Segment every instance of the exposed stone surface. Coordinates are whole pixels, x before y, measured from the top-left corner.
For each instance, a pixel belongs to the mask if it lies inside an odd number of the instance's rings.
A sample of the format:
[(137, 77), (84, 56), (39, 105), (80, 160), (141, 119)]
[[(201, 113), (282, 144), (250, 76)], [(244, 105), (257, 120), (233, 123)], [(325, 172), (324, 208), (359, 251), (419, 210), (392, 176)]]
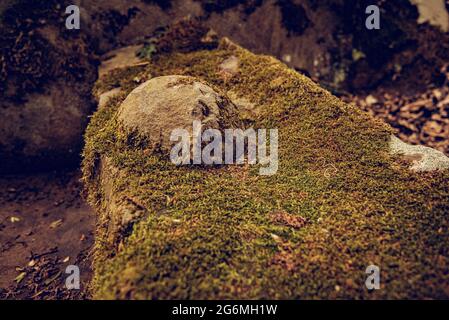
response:
[(419, 15), (418, 23), (420, 24), (428, 22), (430, 24), (440, 28), (444, 32), (449, 32), (449, 15), (445, 7), (445, 0), (410, 0), (410, 2), (418, 7)]
[(392, 154), (399, 154), (403, 156), (405, 160), (412, 162), (411, 170), (418, 171), (416, 172), (425, 171), (431, 171), (447, 169), (449, 168), (449, 158), (442, 152), (429, 147), (418, 145), (414, 145), (408, 144), (404, 142), (395, 136), (391, 136), (390, 145), (390, 150)]
[(112, 89), (103, 93), (99, 94), (98, 101), (98, 107), (100, 108), (105, 106), (109, 101), (112, 97), (120, 93), (121, 92), (121, 88), (115, 88), (113, 89)]
[(118, 118), (127, 130), (133, 131), (149, 139), (150, 143), (164, 150), (171, 149), (170, 134), (175, 129), (190, 129), (194, 120), (201, 121), (203, 128), (219, 128), (223, 111), (235, 109), (233, 105), (224, 97), (202, 82), (192, 77), (174, 75), (154, 78), (141, 85), (132, 91), (121, 105)]

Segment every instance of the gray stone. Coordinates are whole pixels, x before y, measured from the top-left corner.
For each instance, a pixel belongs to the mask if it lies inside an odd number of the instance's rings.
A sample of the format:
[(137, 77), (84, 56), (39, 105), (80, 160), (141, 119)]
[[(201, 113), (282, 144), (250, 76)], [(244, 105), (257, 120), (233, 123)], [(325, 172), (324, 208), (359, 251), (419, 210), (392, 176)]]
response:
[(185, 76), (173, 75), (153, 78), (135, 89), (129, 94), (120, 107), (118, 117), (125, 129), (131, 132), (136, 132), (149, 140), (150, 144), (165, 151), (169, 150), (173, 144), (170, 140), (171, 132), (175, 129), (186, 129), (191, 133), (193, 121), (197, 120), (201, 122), (203, 130), (211, 128), (220, 129), (223, 114), (235, 112), (235, 106), (227, 99), (202, 82), (194, 78)]
[(427, 147), (419, 145), (411, 145), (404, 142), (398, 138), (392, 135), (390, 142), (390, 153), (402, 155), (405, 159), (410, 161), (412, 165), (410, 169), (417, 172), (430, 171), (449, 169), (449, 158), (443, 153), (437, 150)]

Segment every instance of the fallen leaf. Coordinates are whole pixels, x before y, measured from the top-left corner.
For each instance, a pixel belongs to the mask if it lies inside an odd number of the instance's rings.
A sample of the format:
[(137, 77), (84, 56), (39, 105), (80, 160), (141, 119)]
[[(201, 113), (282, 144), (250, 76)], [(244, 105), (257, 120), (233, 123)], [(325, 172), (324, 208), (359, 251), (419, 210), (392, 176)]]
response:
[(45, 293), (45, 289), (43, 290), (42, 290), (37, 293), (30, 298), (33, 299), (37, 297), (43, 293), (44, 291)]
[(277, 242), (278, 242), (282, 239), (277, 235), (272, 233), (270, 234), (272, 238), (272, 239), (276, 241)]
[(62, 219), (59, 219), (55, 221), (50, 224), (50, 228), (53, 229), (57, 228), (58, 227), (62, 224)]
[(49, 285), (50, 284), (58, 278), (61, 274), (61, 272), (58, 272), (55, 276), (49, 279), (48, 278), (45, 282), (44, 281), (45, 285)]
[(22, 220), (18, 217), (12, 216), (10, 218), (11, 223), (14, 223), (19, 222)]
[(305, 226), (306, 222), (306, 219), (298, 215), (289, 214), (289, 213), (282, 211), (278, 211), (271, 214), (271, 218), (273, 222), (279, 223), (292, 227), (296, 229), (299, 229)]

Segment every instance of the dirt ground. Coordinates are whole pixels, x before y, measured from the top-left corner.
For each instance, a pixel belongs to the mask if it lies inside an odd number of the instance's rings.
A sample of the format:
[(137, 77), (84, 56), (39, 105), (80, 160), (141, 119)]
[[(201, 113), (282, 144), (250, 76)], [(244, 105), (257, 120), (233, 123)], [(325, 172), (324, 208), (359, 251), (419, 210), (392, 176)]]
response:
[[(93, 241), (94, 215), (90, 207), (86, 204), (81, 196), (82, 186), (79, 180), (81, 173), (77, 170), (66, 172), (54, 172), (29, 176), (10, 176), (0, 177), (0, 299), (80, 299), (88, 297), (88, 282), (91, 275), (89, 253)], [(66, 276), (70, 275), (65, 273), (67, 265), (77, 265), (80, 269), (80, 290), (67, 290), (65, 286)]]

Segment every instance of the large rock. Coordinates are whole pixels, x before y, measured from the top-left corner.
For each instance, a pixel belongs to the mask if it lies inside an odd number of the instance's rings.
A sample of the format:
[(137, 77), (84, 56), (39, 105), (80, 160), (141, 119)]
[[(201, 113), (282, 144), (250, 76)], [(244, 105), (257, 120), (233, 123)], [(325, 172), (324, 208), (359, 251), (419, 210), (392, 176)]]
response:
[(228, 99), (222, 96), (207, 85), (194, 78), (185, 76), (169, 75), (171, 76), (156, 77), (144, 83), (132, 91), (123, 102), (118, 113), (118, 118), (128, 132), (135, 132), (140, 136), (146, 137), (150, 145), (155, 146), (165, 151), (170, 150), (173, 143), (169, 138), (174, 129), (186, 129), (190, 131), (194, 121), (200, 121), (203, 129), (221, 129), (222, 117), (227, 114), (235, 113), (235, 108)]
[[(97, 212), (96, 244), (94, 250), (94, 274), (92, 286), (94, 299), (210, 299), (285, 298), (447, 298), (447, 271), (449, 267), (449, 223), (447, 217), (449, 202), (448, 170), (420, 173), (413, 172), (406, 163), (391, 154), (390, 143), (392, 130), (355, 107), (344, 103), (308, 79), (271, 57), (255, 55), (227, 41), (223, 41), (217, 50), (163, 54), (144, 68), (137, 68), (122, 80), (122, 91), (97, 111), (87, 130), (83, 169), (89, 200)], [(188, 113), (184, 119), (175, 114), (154, 120), (164, 97), (167, 102), (187, 101), (187, 106), (173, 108), (181, 112), (192, 109), (192, 102), (199, 96), (192, 84), (170, 89), (165, 84), (173, 74), (186, 74), (212, 86), (214, 92), (232, 93), (232, 99), (246, 102), (236, 104), (239, 115), (244, 111), (245, 124), (264, 129), (278, 128), (279, 134), (279, 168), (275, 175), (259, 177), (256, 165), (194, 166), (176, 166), (167, 159), (149, 151), (146, 143), (135, 143), (135, 135), (123, 129), (123, 119), (130, 118), (128, 125), (148, 133), (151, 140), (152, 124), (173, 126), (171, 118), (182, 123), (192, 120)], [(368, 291), (365, 285), (366, 271), (371, 264), (380, 267), (381, 290)], [(238, 72), (226, 75), (221, 69), (231, 61), (238, 62)], [(238, 106), (247, 104), (255, 105), (253, 114)], [(112, 74), (98, 86), (116, 82)], [(133, 78), (151, 80), (141, 87)], [(160, 96), (151, 86), (160, 87)], [(124, 109), (133, 111), (125, 116)]]
[(2, 159), (0, 167), (1, 171), (13, 170), (22, 171), (51, 168), (62, 166), (72, 163), (78, 159), (82, 144), (82, 135), (87, 124), (89, 115), (92, 111), (92, 103), (90, 99), (77, 94), (77, 88), (72, 84), (63, 82), (46, 85), (43, 93), (34, 93), (24, 96), (25, 101), (20, 103), (13, 103), (5, 101), (0, 103), (0, 116), (2, 120), (0, 127), (0, 152)]
[(0, 116), (2, 120), (0, 124), (0, 171), (6, 172), (17, 171), (24, 171), (62, 167), (77, 163), (80, 159), (79, 155), (82, 145), (82, 135), (95, 105), (90, 91), (96, 79), (96, 62), (91, 41), (83, 30), (66, 30), (65, 25), (65, 8), (61, 2), (53, 0), (42, 2), (21, 0), (9, 2), (2, 10), (0, 20), (0, 41), (3, 45), (0, 49)]

